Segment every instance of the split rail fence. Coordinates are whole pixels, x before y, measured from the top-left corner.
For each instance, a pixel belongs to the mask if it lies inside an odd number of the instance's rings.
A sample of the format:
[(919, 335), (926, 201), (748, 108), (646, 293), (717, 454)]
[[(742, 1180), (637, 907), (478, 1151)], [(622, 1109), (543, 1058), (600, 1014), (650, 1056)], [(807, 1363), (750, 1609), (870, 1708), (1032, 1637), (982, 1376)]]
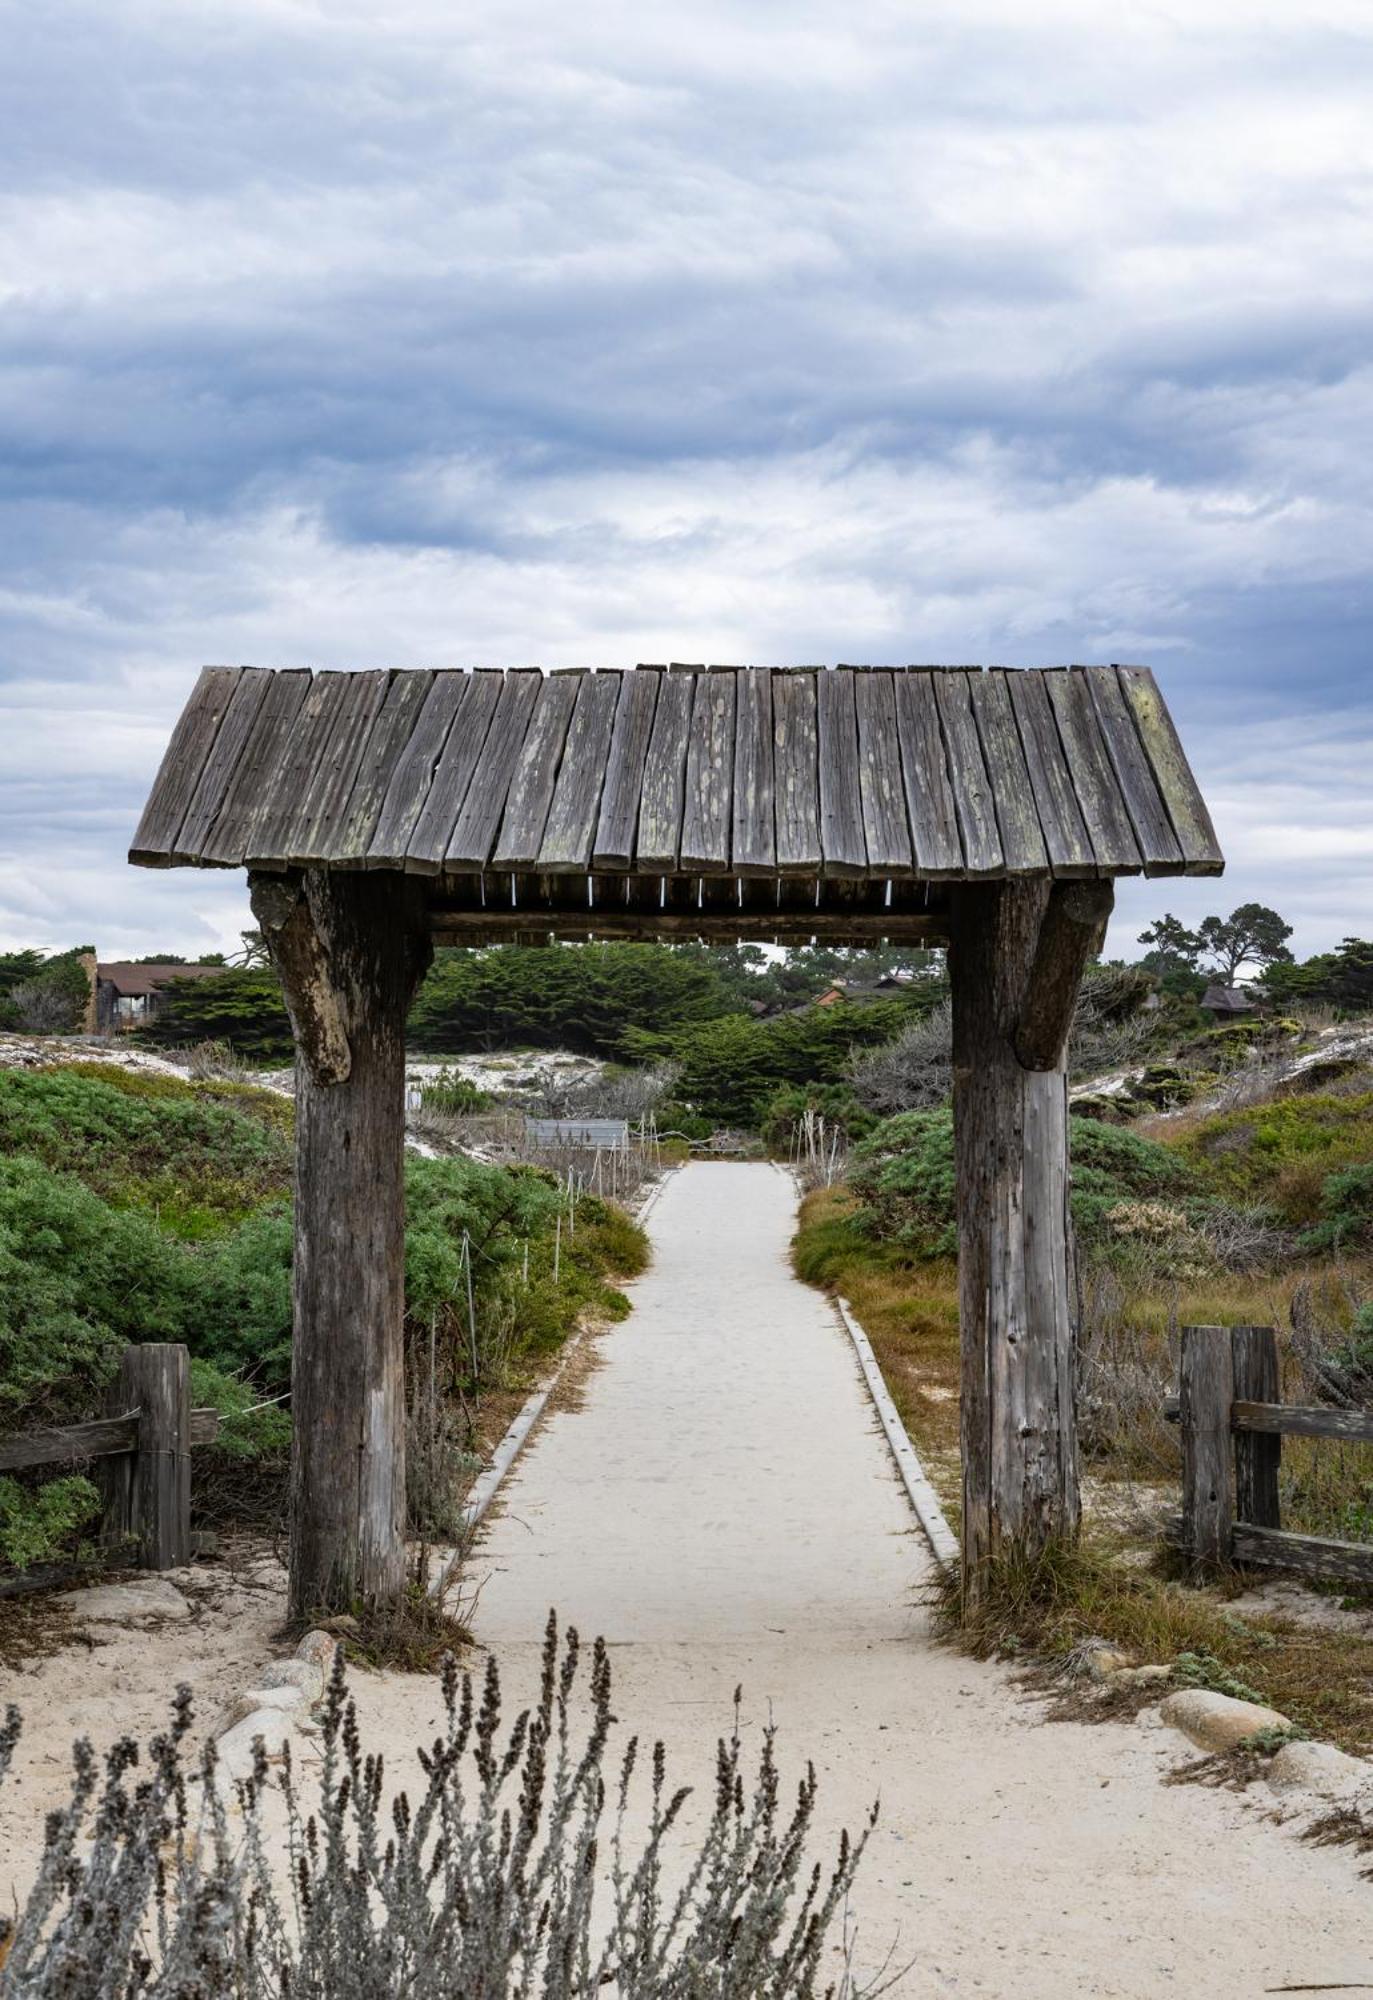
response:
[(0, 1439), (0, 1473), (100, 1461), (99, 1482), (103, 1497), (101, 1538), (110, 1548), (125, 1551), (135, 1566), (152, 1569), (176, 1568), (191, 1560), (191, 1450), (217, 1438), (221, 1414), (213, 1408), (191, 1409), (189, 1349), (178, 1343), (147, 1343), (127, 1348), (108, 1399), (110, 1414), (94, 1420)]
[(1182, 1329), (1179, 1397), (1165, 1406), (1165, 1415), (1180, 1422), (1183, 1466), (1183, 1512), (1178, 1533), (1182, 1549), (1199, 1568), (1243, 1564), (1292, 1570), (1310, 1577), (1373, 1585), (1373, 1546), (1284, 1531), (1281, 1524), (1279, 1477), (1284, 1434), (1373, 1445), (1373, 1412), (1283, 1404), (1276, 1333), (1269, 1326), (1193, 1326)]

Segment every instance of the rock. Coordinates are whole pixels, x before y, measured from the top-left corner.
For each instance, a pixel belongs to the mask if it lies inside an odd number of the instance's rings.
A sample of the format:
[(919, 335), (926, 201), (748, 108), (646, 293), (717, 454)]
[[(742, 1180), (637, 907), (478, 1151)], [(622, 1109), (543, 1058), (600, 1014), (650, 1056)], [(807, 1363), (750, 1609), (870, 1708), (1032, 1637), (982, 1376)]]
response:
[(306, 1700), (314, 1701), (322, 1694), (325, 1676), (324, 1669), (316, 1661), (299, 1657), (290, 1659), (273, 1661), (263, 1668), (257, 1677), (257, 1685), (262, 1689), (294, 1688), (300, 1690)]
[(331, 1670), (338, 1644), (330, 1633), (320, 1629), (314, 1629), (307, 1633), (297, 1645), (296, 1658), (316, 1665), (326, 1680)]
[(1351, 1800), (1366, 1788), (1373, 1788), (1373, 1767), (1361, 1759), (1348, 1755), (1332, 1745), (1318, 1742), (1296, 1741), (1283, 1745), (1272, 1759), (1267, 1772), (1268, 1784), (1282, 1796), (1306, 1792), (1326, 1800)]
[(94, 1623), (143, 1626), (162, 1621), (181, 1621), (190, 1617), (190, 1608), (183, 1594), (168, 1580), (156, 1574), (122, 1583), (100, 1585), (59, 1594), (52, 1602), (78, 1617)]
[(1093, 1679), (1101, 1681), (1114, 1679), (1131, 1666), (1130, 1656), (1106, 1645), (1087, 1648), (1081, 1656), (1084, 1664)]
[(1172, 1668), (1165, 1664), (1147, 1664), (1138, 1666), (1126, 1666), (1111, 1675), (1112, 1686), (1143, 1688), (1160, 1687), (1172, 1680)]
[(233, 1698), (220, 1713), (210, 1732), (212, 1739), (219, 1740), (246, 1718), (262, 1712), (272, 1712), (283, 1716), (305, 1704), (307, 1697), (303, 1690), (294, 1686), (260, 1687), (243, 1691)]
[(259, 1708), (251, 1711), (227, 1730), (217, 1743), (220, 1773), (231, 1779), (245, 1778), (251, 1774), (254, 1763), (256, 1738), (263, 1738), (269, 1764), (283, 1762), (286, 1742), (291, 1733), (290, 1715), (280, 1710)]
[(1261, 1731), (1290, 1729), (1292, 1725), (1286, 1717), (1268, 1707), (1200, 1689), (1185, 1689), (1170, 1695), (1161, 1705), (1162, 1720), (1185, 1735), (1199, 1748), (1211, 1754), (1225, 1754)]

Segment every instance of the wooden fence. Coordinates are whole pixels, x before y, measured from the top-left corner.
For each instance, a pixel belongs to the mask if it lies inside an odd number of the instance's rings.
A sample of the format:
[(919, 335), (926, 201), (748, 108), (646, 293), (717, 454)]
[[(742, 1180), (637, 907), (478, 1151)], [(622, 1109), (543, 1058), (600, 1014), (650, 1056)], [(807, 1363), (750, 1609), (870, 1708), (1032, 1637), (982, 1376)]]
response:
[(110, 1415), (89, 1422), (0, 1439), (0, 1473), (100, 1461), (99, 1482), (102, 1492), (102, 1539), (113, 1548), (127, 1549), (137, 1566), (153, 1569), (175, 1568), (190, 1560), (190, 1450), (215, 1440), (221, 1420), (216, 1409), (191, 1409), (189, 1353), (184, 1344), (150, 1343), (127, 1348), (109, 1398)]
[(1179, 1398), (1165, 1410), (1181, 1424), (1184, 1504), (1178, 1539), (1196, 1565), (1210, 1568), (1235, 1563), (1289, 1569), (1314, 1577), (1373, 1585), (1373, 1546), (1283, 1531), (1280, 1515), (1279, 1478), (1283, 1435), (1373, 1444), (1373, 1414), (1366, 1411), (1289, 1405), (1282, 1403), (1277, 1342), (1273, 1328), (1194, 1326), (1182, 1330)]

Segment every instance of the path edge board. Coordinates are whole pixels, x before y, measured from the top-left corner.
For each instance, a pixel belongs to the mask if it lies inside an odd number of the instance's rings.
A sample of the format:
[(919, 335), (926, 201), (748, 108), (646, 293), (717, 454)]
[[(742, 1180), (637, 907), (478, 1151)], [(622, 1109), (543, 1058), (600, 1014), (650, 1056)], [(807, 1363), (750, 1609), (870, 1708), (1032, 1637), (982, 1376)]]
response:
[(958, 1565), (961, 1549), (886, 1385), (868, 1337), (854, 1317), (847, 1299), (833, 1294), (838, 1315), (849, 1336), (905, 1490), (936, 1561), (943, 1565)]

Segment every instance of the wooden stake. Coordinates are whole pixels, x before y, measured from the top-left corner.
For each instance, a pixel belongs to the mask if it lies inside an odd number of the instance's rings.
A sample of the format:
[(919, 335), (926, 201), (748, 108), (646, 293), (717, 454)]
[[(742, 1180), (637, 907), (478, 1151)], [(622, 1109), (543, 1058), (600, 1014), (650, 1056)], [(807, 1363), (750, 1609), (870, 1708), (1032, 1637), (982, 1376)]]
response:
[(1231, 1416), (1234, 1397), (1231, 1329), (1214, 1326), (1195, 1326), (1182, 1329), (1179, 1402), (1183, 1464), (1184, 1542), (1193, 1563), (1210, 1568), (1230, 1563), (1233, 1522)]

